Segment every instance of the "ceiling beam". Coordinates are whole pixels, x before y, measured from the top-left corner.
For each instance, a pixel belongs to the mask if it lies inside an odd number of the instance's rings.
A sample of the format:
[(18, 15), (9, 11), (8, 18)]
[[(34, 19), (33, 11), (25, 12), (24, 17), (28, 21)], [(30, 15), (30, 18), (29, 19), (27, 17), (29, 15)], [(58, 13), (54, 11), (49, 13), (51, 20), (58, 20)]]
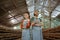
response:
[(11, 1), (15, 8), (17, 8), (16, 2), (15, 1), (17, 0), (11, 0)]

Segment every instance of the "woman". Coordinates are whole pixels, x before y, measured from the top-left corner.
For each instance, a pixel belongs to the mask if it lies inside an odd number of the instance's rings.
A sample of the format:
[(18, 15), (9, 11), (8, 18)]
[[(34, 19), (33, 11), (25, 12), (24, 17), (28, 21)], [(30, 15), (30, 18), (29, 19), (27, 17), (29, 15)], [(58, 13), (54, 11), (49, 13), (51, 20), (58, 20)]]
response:
[(31, 18), (32, 32), (33, 40), (43, 40), (42, 30), (41, 25), (42, 27), (42, 21), (39, 17), (38, 19), (38, 11), (34, 11), (34, 17)]
[(30, 20), (29, 13), (27, 12), (23, 14), (24, 19), (22, 21), (20, 25), (20, 26), (22, 30), (22, 40), (30, 40), (30, 34), (29, 30), (30, 26)]

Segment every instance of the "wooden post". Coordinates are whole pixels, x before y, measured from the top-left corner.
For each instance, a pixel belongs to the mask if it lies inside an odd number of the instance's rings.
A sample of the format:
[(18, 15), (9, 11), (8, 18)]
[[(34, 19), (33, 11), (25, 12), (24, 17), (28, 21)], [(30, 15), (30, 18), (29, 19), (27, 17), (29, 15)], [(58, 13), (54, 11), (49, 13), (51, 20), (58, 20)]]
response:
[(48, 0), (49, 6), (48, 4), (49, 10), (48, 8), (49, 12), (49, 28), (51, 28), (51, 0)]

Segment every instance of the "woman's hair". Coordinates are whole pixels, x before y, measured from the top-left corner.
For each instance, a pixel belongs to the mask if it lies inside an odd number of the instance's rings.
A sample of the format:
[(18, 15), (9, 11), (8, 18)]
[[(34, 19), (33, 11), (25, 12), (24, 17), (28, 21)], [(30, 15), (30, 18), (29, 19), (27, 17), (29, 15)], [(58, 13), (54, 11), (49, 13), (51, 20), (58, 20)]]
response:
[[(38, 10), (34, 10), (35, 13), (35, 11), (40, 12)], [(34, 12), (34, 16), (37, 16), (35, 14)]]
[(24, 14), (28, 14), (29, 16), (29, 18), (30, 20), (30, 16), (29, 12), (25, 12)]

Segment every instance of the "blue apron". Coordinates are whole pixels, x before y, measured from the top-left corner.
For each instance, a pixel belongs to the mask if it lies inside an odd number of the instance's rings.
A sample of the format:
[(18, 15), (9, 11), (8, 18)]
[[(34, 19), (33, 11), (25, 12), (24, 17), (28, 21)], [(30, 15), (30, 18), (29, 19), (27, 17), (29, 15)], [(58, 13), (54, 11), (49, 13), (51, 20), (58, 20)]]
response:
[(25, 28), (27, 27), (26, 26), (28, 21), (24, 21), (23, 24), (24, 28), (22, 30), (22, 40), (30, 40), (30, 30)]
[[(32, 34), (33, 40), (43, 40), (42, 28), (37, 26), (33, 26), (32, 29)], [(34, 18), (34, 22), (39, 23), (40, 23), (40, 19), (39, 18), (35, 19), (37, 18)]]
[(29, 29), (23, 29), (22, 32), (22, 40), (30, 40), (30, 36)]
[(32, 30), (32, 32), (33, 40), (43, 40), (42, 29), (42, 28), (35, 26), (34, 26)]

